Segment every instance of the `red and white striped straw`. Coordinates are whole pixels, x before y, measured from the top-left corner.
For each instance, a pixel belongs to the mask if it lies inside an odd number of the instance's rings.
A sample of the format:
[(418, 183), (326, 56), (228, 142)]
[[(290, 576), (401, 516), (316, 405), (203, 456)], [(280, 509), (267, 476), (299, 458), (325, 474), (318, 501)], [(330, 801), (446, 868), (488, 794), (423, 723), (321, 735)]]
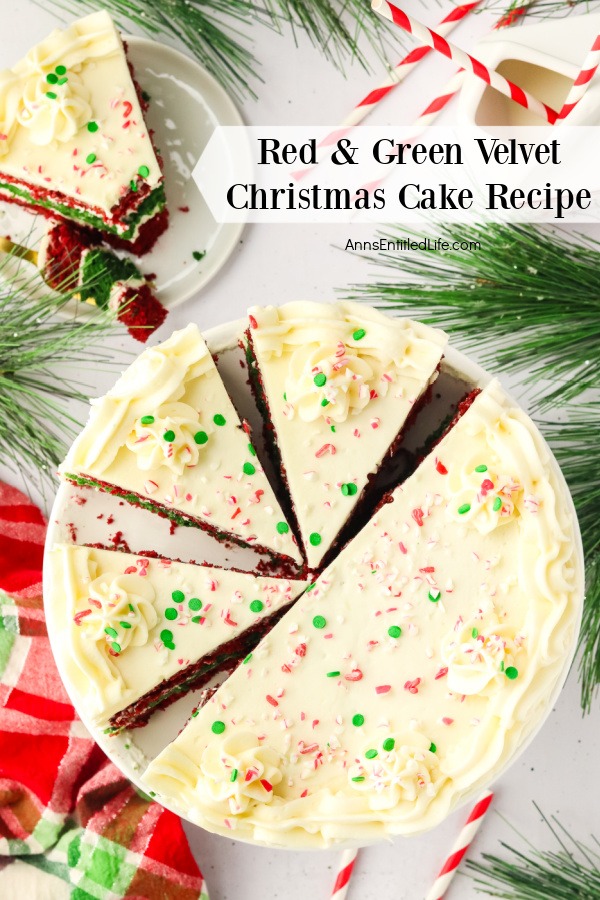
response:
[(541, 102), (520, 87), (509, 81), (497, 72), (490, 69), (481, 62), (421, 23), (387, 0), (372, 0), (372, 8), (384, 17), (413, 35), (422, 43), (427, 44), (440, 53), (453, 60), (467, 71), (482, 79), (488, 84), (511, 99), (545, 119), (550, 125), (555, 122), (558, 114), (552, 108)]
[(492, 791), (486, 791), (479, 799), (475, 805), (451, 850), (442, 868), (431, 889), (426, 896), (425, 900), (441, 900), (446, 892), (459, 866), (482, 823), (483, 819), (491, 804), (494, 795)]
[(576, 78), (558, 115), (558, 121), (565, 119), (577, 105), (587, 90), (600, 64), (600, 35), (598, 35), (595, 40), (593, 45), (585, 59), (583, 66)]
[(331, 896), (331, 900), (343, 900), (346, 896), (358, 853), (358, 849), (350, 849), (343, 852), (341, 858)]

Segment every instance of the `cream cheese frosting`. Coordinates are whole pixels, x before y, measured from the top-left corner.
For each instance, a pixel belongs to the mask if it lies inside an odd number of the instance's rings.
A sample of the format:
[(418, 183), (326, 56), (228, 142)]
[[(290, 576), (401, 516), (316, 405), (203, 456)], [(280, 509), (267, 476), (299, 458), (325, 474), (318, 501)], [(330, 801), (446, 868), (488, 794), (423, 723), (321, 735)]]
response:
[(89, 420), (60, 469), (65, 476), (84, 476), (135, 494), (155, 508), (189, 516), (216, 531), (250, 546), (265, 547), (273, 553), (288, 556), (299, 564), (303, 561), (284, 515), (222, 381), (208, 347), (195, 325), (190, 325), (161, 344), (144, 351), (103, 398), (93, 401)]
[(131, 185), (142, 181), (153, 188), (163, 179), (137, 97), (120, 36), (107, 12), (101, 11), (78, 20), (64, 30), (55, 30), (12, 68), (0, 72), (0, 171), (41, 189), (58, 191), (70, 198), (74, 204), (95, 207), (107, 215), (130, 190)]
[(125, 709), (166, 680), (174, 677), (293, 601), (304, 590), (305, 582), (244, 573), (68, 544), (56, 544), (49, 555), (53, 589), (49, 601), (58, 627), (56, 631), (61, 651), (61, 658), (77, 700), (94, 724), (105, 727), (113, 715)]
[(363, 304), (344, 302), (332, 304), (295, 302), (276, 307), (252, 307), (249, 311), (254, 370), (267, 401), (269, 421), (273, 423), (287, 483), (310, 567), (317, 567), (368, 486), (370, 477), (378, 468), (419, 399), (435, 379), (446, 341), (445, 333), (407, 319), (389, 317)]
[(413, 474), (329, 566), (169, 746), (152, 761), (142, 779), (163, 800), (206, 829), (256, 843), (291, 848), (318, 848), (346, 842), (366, 843), (392, 835), (417, 833), (435, 825), (467, 795), (489, 783), (509, 762), (539, 722), (572, 651), (583, 592), (574, 516), (564, 482), (539, 434), (527, 416), (492, 381)]

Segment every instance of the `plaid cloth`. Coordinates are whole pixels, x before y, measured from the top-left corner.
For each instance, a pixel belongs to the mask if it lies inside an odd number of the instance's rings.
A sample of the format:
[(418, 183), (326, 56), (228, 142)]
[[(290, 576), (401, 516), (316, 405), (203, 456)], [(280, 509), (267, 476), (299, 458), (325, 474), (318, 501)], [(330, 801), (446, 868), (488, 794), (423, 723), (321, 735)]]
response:
[(46, 632), (41, 593), (42, 552), (46, 528), (42, 514), (21, 492), (0, 483), (0, 897), (4, 900), (93, 900), (117, 900), (124, 897), (144, 900), (208, 900), (203, 878), (191, 853), (179, 818), (139, 793), (106, 758), (77, 717), (57, 673)]

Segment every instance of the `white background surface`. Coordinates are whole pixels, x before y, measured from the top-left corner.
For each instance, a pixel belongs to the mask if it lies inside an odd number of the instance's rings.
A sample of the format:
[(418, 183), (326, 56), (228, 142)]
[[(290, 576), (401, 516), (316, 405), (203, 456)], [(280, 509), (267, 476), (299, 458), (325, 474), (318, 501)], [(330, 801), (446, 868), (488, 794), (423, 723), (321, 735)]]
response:
[[(336, 290), (376, 276), (365, 262), (338, 248), (348, 240), (369, 240), (374, 231), (356, 226), (255, 226), (249, 227), (226, 268), (201, 294), (171, 312), (155, 341), (193, 320), (203, 329), (244, 314), (250, 303), (281, 303), (294, 299), (334, 300)], [(475, 854), (501, 852), (499, 838), (524, 849), (523, 840), (511, 830), (511, 824), (538, 846), (551, 846), (552, 840), (531, 803), (536, 800), (548, 815), (558, 814), (568, 830), (584, 839), (598, 827), (599, 792), (596, 762), (600, 757), (600, 709), (597, 701), (592, 715), (582, 719), (576, 673), (572, 673), (555, 709), (535, 742), (496, 786), (495, 812), (489, 814), (477, 839)], [(297, 50), (289, 33), (280, 36), (257, 26), (252, 33), (264, 83), (254, 83), (260, 99), (244, 103), (241, 113), (252, 124), (334, 123), (382, 78), (381, 68), (370, 74), (354, 65), (345, 80), (301, 34)], [(263, 850), (213, 836), (193, 826), (185, 826), (190, 842), (207, 881), (211, 900), (302, 900), (328, 897), (339, 857), (337, 852), (299, 853)], [(426, 893), (466, 816), (464, 809), (428, 835), (369, 848), (361, 852), (348, 900), (420, 900)], [(12, 65), (58, 21), (29, 0), (1, 0), (0, 67)], [(431, 58), (371, 117), (369, 123), (410, 123), (454, 71), (449, 62)], [(476, 37), (487, 32), (493, 17), (483, 14), (465, 21), (453, 35), (468, 51), (473, 49)], [(448, 900), (471, 900), (477, 895), (471, 880), (459, 875), (447, 895)], [(92, 395), (103, 394), (116, 375), (92, 372), (83, 377)], [(113, 341), (114, 349), (137, 353), (141, 345), (126, 338)], [(425, 17), (424, 4), (411, 0), (404, 5), (409, 12)], [(431, 24), (448, 8), (429, 3)], [(22, 487), (15, 475), (0, 466), (0, 478)]]

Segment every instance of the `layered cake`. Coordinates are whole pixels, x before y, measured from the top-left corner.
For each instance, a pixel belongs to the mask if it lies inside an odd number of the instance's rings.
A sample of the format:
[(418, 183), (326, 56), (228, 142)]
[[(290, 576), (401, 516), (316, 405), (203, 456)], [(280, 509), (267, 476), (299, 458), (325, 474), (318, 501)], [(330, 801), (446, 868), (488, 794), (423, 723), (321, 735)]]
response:
[(247, 423), (242, 423), (221, 379), (211, 353), (196, 326), (190, 325), (159, 345), (144, 351), (103, 398), (93, 401), (89, 421), (73, 445), (60, 471), (73, 483), (92, 486), (117, 495), (131, 503), (171, 519), (175, 524), (198, 526), (220, 540), (229, 540), (267, 554), (294, 568), (303, 561), (290, 528), (256, 454)]
[(46, 283), (55, 290), (78, 297), (81, 301), (93, 304), (101, 308), (110, 308), (116, 312), (118, 320), (125, 324), (133, 337), (143, 343), (164, 321), (168, 313), (157, 299), (148, 280), (130, 259), (122, 259), (106, 248), (98, 246), (91, 232), (70, 222), (63, 220), (50, 223), (41, 242), (38, 254), (38, 266)]
[(417, 833), (438, 823), (458, 803), (505, 767), (541, 720), (573, 646), (582, 593), (576, 524), (564, 483), (534, 425), (493, 382), (464, 406), (454, 425), (404, 484), (396, 488), (377, 512), (183, 729), (149, 766), (142, 780), (160, 799), (210, 831), (269, 846), (318, 848), (348, 841), (366, 843), (393, 835)]
[(275, 454), (309, 566), (315, 568), (330, 556), (341, 530), (368, 499), (378, 470), (392, 458), (410, 421), (426, 399), (431, 384), (435, 381), (446, 342), (445, 333), (404, 318), (391, 319), (366, 305), (348, 302), (329, 304), (296, 302), (277, 307), (251, 307), (245, 348), (250, 376), (257, 403), (264, 417), (266, 436)]
[(140, 254), (148, 251), (167, 226), (167, 214), (161, 166), (144, 119), (145, 102), (134, 79), (123, 42), (108, 13), (102, 11), (78, 20), (64, 30), (55, 30), (12, 68), (0, 72), (0, 199), (29, 207), (42, 215), (66, 217), (91, 229), (108, 242)]
[(55, 545), (48, 557), (57, 594), (50, 599), (56, 610), (61, 659), (80, 704), (94, 724), (114, 732), (144, 723), (151, 713), (205, 683), (214, 673), (241, 662), (305, 587), (305, 582), (254, 575), (107, 550), (62, 544)]

